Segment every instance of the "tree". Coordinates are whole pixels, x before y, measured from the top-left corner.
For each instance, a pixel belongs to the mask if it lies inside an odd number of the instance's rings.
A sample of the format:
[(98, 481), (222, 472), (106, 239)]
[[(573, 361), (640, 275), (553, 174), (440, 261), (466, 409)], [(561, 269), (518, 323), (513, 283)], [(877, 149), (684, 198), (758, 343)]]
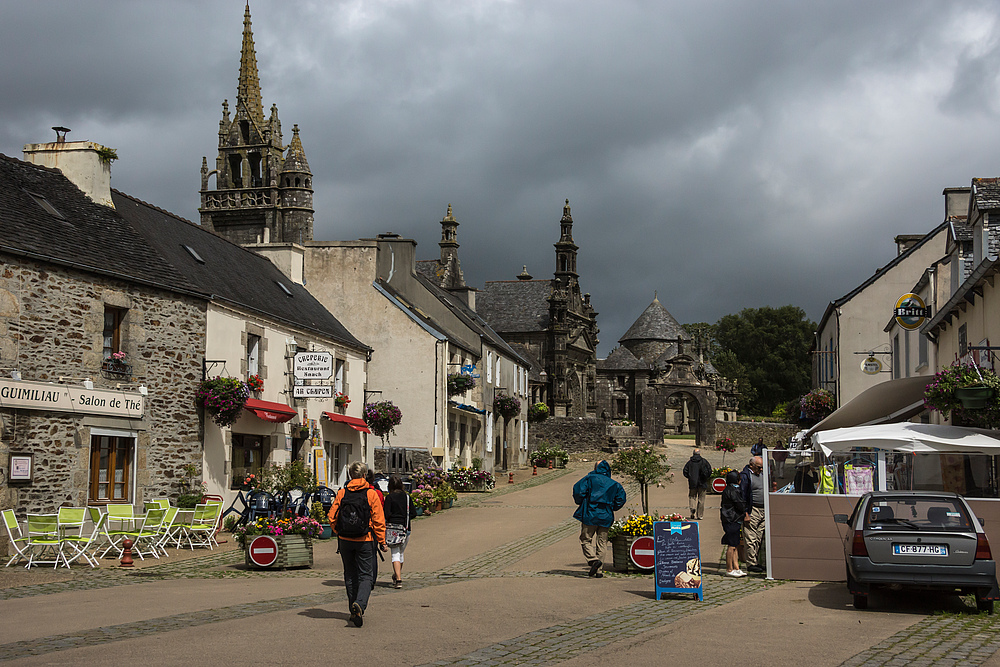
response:
[(790, 305), (777, 308), (769, 307), (743, 309), (738, 315), (726, 315), (717, 322), (713, 329), (714, 337), (721, 351), (712, 361), (723, 376), (739, 381), (737, 387), (741, 395), (741, 411), (745, 413), (770, 415), (777, 405), (801, 396), (809, 391), (811, 383), (810, 351), (816, 324), (806, 318), (805, 312), (800, 308)]

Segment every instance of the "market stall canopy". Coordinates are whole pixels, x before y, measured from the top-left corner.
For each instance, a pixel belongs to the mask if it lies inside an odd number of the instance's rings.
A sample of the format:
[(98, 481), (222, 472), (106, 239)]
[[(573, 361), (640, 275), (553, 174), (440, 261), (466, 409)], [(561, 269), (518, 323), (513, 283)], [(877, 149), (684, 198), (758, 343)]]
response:
[(276, 423), (281, 423), (289, 421), (298, 414), (295, 409), (283, 404), (255, 399), (247, 399), (244, 408), (253, 412), (259, 418), (265, 421)]
[(365, 433), (372, 433), (363, 419), (352, 417), (337, 413), (325, 412), (322, 414), (332, 421), (345, 423), (352, 428), (357, 431)]
[(838, 409), (808, 430), (805, 435), (811, 435), (821, 431), (849, 427), (906, 421), (923, 410), (924, 392), (926, 386), (934, 377), (915, 376), (892, 380), (872, 386)]
[(869, 447), (902, 452), (929, 452), (976, 453), (1000, 455), (1000, 432), (953, 426), (905, 422), (899, 423), (841, 428), (813, 433), (813, 442), (818, 445), (828, 457), (832, 451), (848, 451), (854, 447)]

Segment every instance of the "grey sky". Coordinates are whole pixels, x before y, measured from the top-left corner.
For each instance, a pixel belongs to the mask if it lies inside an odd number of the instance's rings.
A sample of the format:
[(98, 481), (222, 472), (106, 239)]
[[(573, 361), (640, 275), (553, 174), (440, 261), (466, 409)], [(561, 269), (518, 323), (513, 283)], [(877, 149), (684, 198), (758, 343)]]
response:
[[(893, 236), (928, 231), (943, 219), (942, 189), (1000, 173), (993, 151), (1000, 137), (1000, 29), (996, 2), (638, 2), (446, 1), (254, 2), (251, 8), (265, 111), (276, 102), (287, 142), (297, 122), (314, 179), (317, 239), (355, 239), (390, 230), (417, 239), (420, 258), (437, 257), (441, 220), (449, 202), (459, 223), (460, 256), (468, 283), (514, 278), (524, 264), (536, 278), (552, 276), (563, 199), (571, 199), (582, 286), (599, 312), (603, 357), (658, 292), (661, 301), (680, 322), (713, 321), (746, 307), (797, 305), (817, 320), (828, 302), (850, 290), (894, 256)], [(112, 186), (196, 221), (201, 157), (215, 158), (222, 99), (235, 101), (244, 1), (0, 1), (0, 152), (19, 158), (24, 143), (53, 140), (52, 124), (71, 127), (70, 140), (93, 140), (118, 149)]]

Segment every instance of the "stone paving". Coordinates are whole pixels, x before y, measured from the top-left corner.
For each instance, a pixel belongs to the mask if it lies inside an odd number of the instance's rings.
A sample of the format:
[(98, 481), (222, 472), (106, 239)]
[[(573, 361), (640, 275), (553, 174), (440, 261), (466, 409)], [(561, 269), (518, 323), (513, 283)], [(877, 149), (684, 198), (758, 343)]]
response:
[[(649, 597), (578, 619), (540, 628), (460, 655), (443, 658), (425, 665), (555, 664), (619, 642), (625, 642), (678, 621), (713, 610), (781, 584), (757, 578), (733, 579), (705, 572), (705, 602), (699, 603), (677, 596), (658, 601)], [(901, 631), (861, 651), (842, 663), (843, 667), (979, 665), (1000, 651), (1000, 617), (970, 613), (945, 613), (925, 616)], [(44, 656), (72, 649), (104, 645), (221, 622), (311, 607), (342, 607), (346, 598), (341, 586), (322, 591), (204, 609), (136, 621), (0, 644), (0, 662), (27, 656)], [(241, 551), (215, 552), (183, 561), (158, 563), (133, 571), (110, 568), (76, 572), (71, 580), (0, 589), (0, 601), (102, 589), (176, 579), (281, 578), (340, 579), (339, 570), (296, 570), (281, 572), (258, 572), (232, 567), (242, 562)], [(569, 518), (537, 531), (430, 572), (415, 572), (407, 576), (407, 590), (445, 586), (463, 580), (514, 577), (586, 577), (585, 571), (523, 571), (506, 569), (531, 555), (577, 534), (579, 523)], [(462, 506), (488, 508), (500, 496), (556, 480), (574, 470), (555, 470), (517, 485), (501, 486), (491, 493), (463, 499)], [(390, 590), (382, 581), (372, 595), (384, 595)], [(515, 504), (504, 509), (546, 507)]]

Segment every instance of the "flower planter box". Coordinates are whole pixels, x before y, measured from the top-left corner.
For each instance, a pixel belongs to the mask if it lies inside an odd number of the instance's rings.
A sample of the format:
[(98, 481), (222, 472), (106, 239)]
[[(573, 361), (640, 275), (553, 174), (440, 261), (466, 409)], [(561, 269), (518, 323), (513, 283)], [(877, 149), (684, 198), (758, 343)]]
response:
[(632, 544), (637, 538), (633, 536), (628, 536), (620, 535), (611, 539), (614, 569), (619, 572), (627, 573), (650, 574), (654, 570), (643, 570), (636, 567), (632, 562), (629, 555), (629, 551)]
[[(244, 551), (246, 566), (251, 569), (268, 570), (301, 567), (311, 567), (313, 563), (313, 547), (311, 538), (304, 535), (293, 534), (273, 536), (278, 545), (278, 553), (276, 561), (272, 565), (265, 567), (260, 567), (251, 562), (248, 549)], [(249, 537), (248, 542), (253, 540)]]
[(332, 538), (332, 526), (329, 524), (322, 524), (323, 530), (318, 539), (325, 540)]

